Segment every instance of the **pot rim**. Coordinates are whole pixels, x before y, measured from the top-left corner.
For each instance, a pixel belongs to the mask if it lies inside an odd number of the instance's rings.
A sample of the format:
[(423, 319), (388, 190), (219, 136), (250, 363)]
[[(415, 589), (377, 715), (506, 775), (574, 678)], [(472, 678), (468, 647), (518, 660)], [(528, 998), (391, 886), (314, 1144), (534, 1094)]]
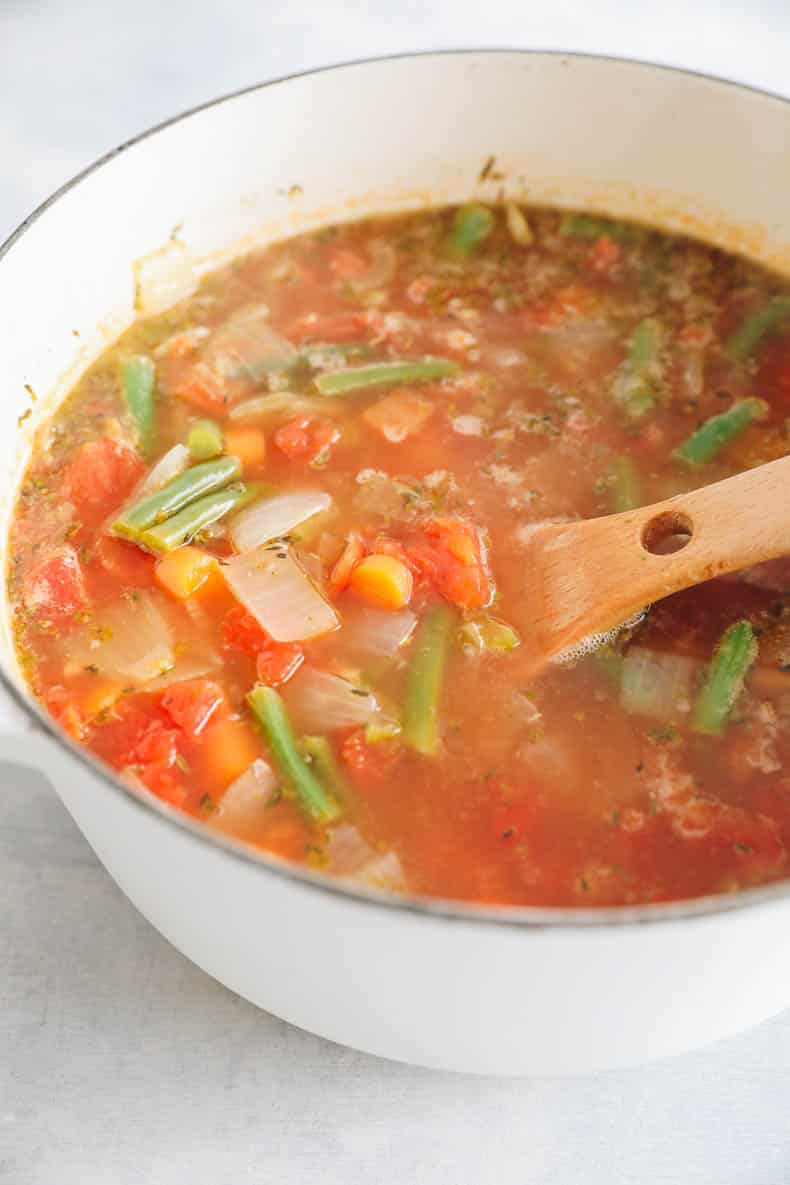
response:
[[(712, 916), (780, 902), (790, 898), (790, 879), (736, 892), (662, 903), (627, 906), (587, 907), (487, 906), (441, 898), (391, 894), (350, 885), (322, 873), (292, 863), (218, 833), (149, 793), (126, 784), (87, 750), (73, 742), (35, 702), (0, 667), (0, 687), (42, 732), (68, 751), (76, 761), (105, 783), (107, 788), (195, 842), (227, 857), (254, 866), (265, 873), (346, 902), (433, 919), (518, 929), (567, 931), (645, 925)], [(144, 140), (195, 115), (248, 94), (320, 74), (376, 64), (402, 62), (431, 57), (512, 55), (530, 58), (553, 58), (632, 66), (695, 78), (790, 105), (788, 98), (770, 90), (698, 70), (624, 56), (552, 49), (505, 47), (455, 47), (368, 56), (309, 68), (240, 88), (184, 110), (140, 132), (99, 157), (56, 189), (18, 225), (0, 246), (0, 264), (26, 232), (59, 200), (86, 178)]]

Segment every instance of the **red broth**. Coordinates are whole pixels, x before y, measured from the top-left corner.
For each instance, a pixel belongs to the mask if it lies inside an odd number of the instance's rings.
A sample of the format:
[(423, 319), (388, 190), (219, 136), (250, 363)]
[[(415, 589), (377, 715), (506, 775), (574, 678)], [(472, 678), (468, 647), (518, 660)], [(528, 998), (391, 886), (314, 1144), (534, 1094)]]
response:
[(205, 823), (279, 855), (367, 885), (481, 902), (585, 906), (651, 902), (725, 892), (787, 876), (790, 835), (790, 566), (780, 562), (671, 597), (600, 649), (526, 683), (528, 639), (517, 634), (524, 543), (536, 521), (600, 515), (657, 500), (787, 453), (790, 400), (790, 286), (765, 270), (691, 240), (581, 214), (471, 206), (328, 227), (249, 255), (208, 276), (192, 298), (162, 316), (139, 321), (90, 369), (39, 436), (14, 515), (8, 576), (19, 655), (31, 688), (67, 733), (130, 781)]

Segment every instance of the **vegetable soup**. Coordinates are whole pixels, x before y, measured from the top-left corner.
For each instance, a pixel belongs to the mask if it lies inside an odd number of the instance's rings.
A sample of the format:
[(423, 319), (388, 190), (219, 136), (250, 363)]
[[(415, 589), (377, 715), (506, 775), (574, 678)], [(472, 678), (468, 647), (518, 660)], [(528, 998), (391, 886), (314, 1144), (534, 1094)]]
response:
[[(530, 641), (518, 624), (525, 546), (536, 523), (620, 512), (694, 488), (790, 452), (790, 283), (747, 261), (688, 239), (583, 213), (475, 204), (325, 227), (237, 259), (165, 312), (141, 317), (85, 375), (38, 435), (12, 524), (8, 578), (18, 656), (32, 690), (66, 732), (127, 780), (220, 832), (359, 885), (489, 903), (590, 906), (662, 901), (738, 889), (788, 875), (790, 813), (790, 562), (777, 562), (700, 586), (654, 605), (607, 642), (528, 680)], [(137, 269), (141, 298), (170, 281), (163, 260)]]

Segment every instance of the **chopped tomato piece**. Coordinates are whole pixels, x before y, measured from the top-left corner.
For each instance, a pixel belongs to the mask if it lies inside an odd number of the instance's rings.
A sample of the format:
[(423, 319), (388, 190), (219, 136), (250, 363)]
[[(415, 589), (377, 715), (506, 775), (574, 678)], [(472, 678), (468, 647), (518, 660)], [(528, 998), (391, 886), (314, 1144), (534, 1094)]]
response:
[(258, 678), (269, 686), (276, 687), (282, 685), (296, 673), (304, 659), (304, 651), (297, 643), (278, 643), (259, 625), (255, 618), (239, 605), (227, 615), (223, 624), (223, 638), (226, 646), (240, 651), (256, 659)]
[(225, 695), (221, 686), (212, 680), (196, 678), (171, 685), (164, 693), (161, 700), (162, 706), (174, 723), (190, 737), (198, 737), (210, 720), (214, 719), (226, 705)]
[(423, 577), (435, 586), (438, 592), (451, 602), (464, 609), (482, 608), (489, 603), (493, 594), (493, 586), (487, 570), (482, 542), (475, 526), (461, 519), (441, 518), (430, 521), (425, 528), (425, 538), (414, 542), (408, 548), (410, 557)]
[(520, 316), (527, 329), (546, 329), (555, 328), (570, 318), (576, 316), (588, 316), (594, 311), (597, 301), (596, 294), (588, 288), (577, 284), (571, 284), (556, 291), (550, 299), (527, 307)]
[(220, 416), (224, 414), (232, 401), (227, 389), (206, 365), (201, 362), (184, 370), (171, 389), (173, 394), (198, 409)]
[(367, 739), (364, 728), (358, 728), (348, 734), (341, 745), (341, 758), (349, 770), (357, 784), (375, 783), (384, 779), (402, 754), (402, 750), (397, 741), (393, 739), (372, 742)]
[(66, 623), (87, 606), (88, 601), (82, 569), (77, 555), (72, 547), (65, 545), (51, 553), (32, 567), (25, 579), (23, 600), (25, 608), (43, 625), (60, 625)]
[(300, 416), (288, 421), (277, 429), (274, 434), (274, 442), (277, 448), (290, 459), (303, 459), (313, 464), (324, 463), (329, 457), (331, 448), (340, 438), (341, 432), (332, 421), (320, 417)]
[(332, 568), (329, 578), (328, 585), (330, 594), (334, 597), (338, 595), (347, 587), (354, 568), (365, 556), (365, 546), (361, 536), (358, 532), (351, 531), (348, 536), (344, 549)]
[(329, 314), (308, 314), (299, 318), (286, 329), (285, 336), (290, 340), (298, 344), (309, 340), (330, 343), (339, 343), (355, 341), (365, 337), (370, 329), (365, 313), (355, 312), (340, 312)]
[(146, 472), (143, 462), (133, 450), (109, 438), (104, 438), (83, 443), (63, 472), (63, 492), (65, 497), (75, 505), (82, 516), (93, 519), (104, 516), (120, 504)]
[(119, 586), (134, 587), (148, 587), (153, 585), (156, 561), (153, 556), (143, 551), (134, 544), (103, 534), (97, 540), (95, 550), (96, 560), (101, 567)]
[(607, 235), (601, 235), (596, 241), (589, 253), (589, 262), (593, 270), (606, 275), (611, 273), (621, 263), (622, 253), (620, 245)]

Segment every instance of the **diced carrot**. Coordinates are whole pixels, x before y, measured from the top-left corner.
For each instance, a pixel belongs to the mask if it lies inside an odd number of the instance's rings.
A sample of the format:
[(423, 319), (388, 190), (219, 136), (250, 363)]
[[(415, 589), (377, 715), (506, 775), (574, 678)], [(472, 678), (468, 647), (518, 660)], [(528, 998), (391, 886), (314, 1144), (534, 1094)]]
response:
[(133, 450), (109, 438), (87, 441), (78, 450), (63, 472), (63, 493), (65, 498), (73, 503), (82, 517), (95, 521), (105, 516), (114, 508), (118, 506), (142, 477), (145, 470), (143, 462)]
[(358, 532), (351, 531), (348, 536), (343, 550), (333, 566), (329, 577), (328, 588), (331, 596), (336, 597), (348, 586), (353, 569), (363, 558), (365, 554), (365, 546), (361, 536)]
[(303, 459), (313, 464), (323, 463), (328, 459), (332, 445), (339, 439), (341, 434), (336, 424), (329, 420), (320, 417), (298, 416), (280, 426), (274, 433), (274, 442), (277, 448), (290, 459)]
[(435, 407), (431, 401), (411, 390), (405, 388), (395, 390), (362, 412), (362, 419), (371, 427), (380, 432), (389, 443), (399, 443), (418, 432), (433, 414)]
[(238, 457), (241, 462), (245, 473), (260, 468), (264, 463), (266, 452), (266, 440), (264, 432), (259, 428), (251, 426), (244, 427), (228, 427), (225, 431), (225, 447), (228, 454)]
[(350, 576), (349, 586), (357, 597), (369, 604), (381, 608), (395, 610), (402, 608), (409, 603), (413, 589), (413, 578), (409, 567), (400, 560), (392, 556), (379, 554), (363, 558), (353, 569)]
[(182, 600), (188, 598), (204, 585), (212, 573), (216, 572), (218, 565), (215, 557), (199, 548), (191, 546), (185, 546), (163, 556), (156, 564), (155, 575), (158, 582), (163, 588), (177, 598)]
[(221, 686), (213, 680), (197, 678), (173, 684), (164, 691), (161, 701), (162, 706), (174, 723), (189, 736), (194, 738), (200, 735), (212, 719), (216, 719), (226, 704), (225, 694)]
[(66, 623), (87, 606), (88, 602), (82, 569), (77, 555), (72, 547), (66, 545), (57, 549), (33, 566), (25, 578), (23, 602), (25, 607), (40, 624), (52, 626)]
[(228, 717), (210, 725), (203, 734), (200, 750), (200, 759), (206, 779), (221, 790), (225, 788), (248, 769), (252, 762), (262, 755), (262, 747), (254, 728), (245, 721)]

